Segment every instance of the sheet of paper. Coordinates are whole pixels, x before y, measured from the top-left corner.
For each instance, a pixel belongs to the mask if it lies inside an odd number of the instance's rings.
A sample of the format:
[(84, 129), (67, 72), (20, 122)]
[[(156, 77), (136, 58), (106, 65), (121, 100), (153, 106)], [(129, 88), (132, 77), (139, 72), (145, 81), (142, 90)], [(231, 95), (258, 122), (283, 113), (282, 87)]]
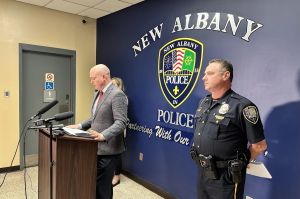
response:
[(65, 127), (63, 127), (63, 129), (66, 133), (70, 135), (77, 136), (90, 137), (90, 136), (89, 132), (78, 129), (74, 129)]
[(272, 176), (271, 175), (265, 166), (264, 163), (260, 162), (254, 162), (252, 163), (253, 162), (249, 163), (249, 168), (247, 168), (247, 174), (252, 175), (259, 177), (265, 178), (272, 179)]

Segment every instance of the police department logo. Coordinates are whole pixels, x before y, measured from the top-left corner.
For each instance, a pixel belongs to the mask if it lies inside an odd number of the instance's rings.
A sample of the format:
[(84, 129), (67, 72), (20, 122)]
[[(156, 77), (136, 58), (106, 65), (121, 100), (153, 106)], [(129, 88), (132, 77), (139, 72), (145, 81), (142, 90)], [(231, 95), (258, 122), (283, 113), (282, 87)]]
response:
[(203, 50), (203, 44), (195, 39), (189, 38), (180, 38), (171, 41), (162, 47), (159, 52), (158, 63), (158, 76), (161, 89), (164, 96), (170, 105), (174, 108), (178, 107), (188, 98), (195, 86), (197, 82), (200, 72), (202, 64)]
[(245, 118), (245, 119), (254, 124), (258, 123), (257, 122), (259, 117), (258, 112), (255, 106), (248, 106), (244, 108), (243, 110), (243, 114)]

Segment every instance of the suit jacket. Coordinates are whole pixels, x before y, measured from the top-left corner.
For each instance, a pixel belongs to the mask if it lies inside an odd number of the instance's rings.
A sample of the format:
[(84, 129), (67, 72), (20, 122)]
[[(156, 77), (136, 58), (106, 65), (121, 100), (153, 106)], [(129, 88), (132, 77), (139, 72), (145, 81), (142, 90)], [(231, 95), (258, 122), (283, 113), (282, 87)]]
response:
[[(91, 118), (81, 123), (83, 129), (91, 129), (103, 134), (106, 140), (98, 143), (98, 155), (112, 155), (119, 154), (125, 151), (125, 147), (123, 133), (129, 120), (128, 120), (127, 116), (128, 104), (128, 100), (124, 92), (112, 84), (111, 84), (104, 93), (100, 102), (93, 116), (93, 112)], [(99, 90), (94, 97), (94, 104), (99, 94)]]

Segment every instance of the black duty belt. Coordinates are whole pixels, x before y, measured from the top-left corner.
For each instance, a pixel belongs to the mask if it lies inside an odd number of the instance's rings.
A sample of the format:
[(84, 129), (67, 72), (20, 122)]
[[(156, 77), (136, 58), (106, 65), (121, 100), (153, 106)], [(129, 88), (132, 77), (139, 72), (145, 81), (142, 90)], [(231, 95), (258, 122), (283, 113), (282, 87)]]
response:
[(211, 155), (207, 156), (205, 156), (201, 154), (196, 158), (196, 161), (199, 161), (201, 167), (205, 168), (213, 166), (212, 167), (220, 168), (219, 169), (223, 168), (227, 168), (228, 167), (228, 163), (230, 160), (226, 161), (228, 160), (222, 161), (218, 161), (214, 160), (214, 159)]
[[(222, 169), (222, 168), (226, 168), (229, 166), (229, 162), (233, 161), (231, 160), (219, 160), (221, 161), (216, 160), (210, 155), (206, 156), (198, 153), (197, 149), (195, 147), (191, 147), (190, 153), (193, 160), (200, 166), (204, 168), (210, 168), (212, 167)], [(246, 157), (245, 155), (241, 156), (245, 158), (245, 161), (243, 162), (248, 162), (246, 161)]]

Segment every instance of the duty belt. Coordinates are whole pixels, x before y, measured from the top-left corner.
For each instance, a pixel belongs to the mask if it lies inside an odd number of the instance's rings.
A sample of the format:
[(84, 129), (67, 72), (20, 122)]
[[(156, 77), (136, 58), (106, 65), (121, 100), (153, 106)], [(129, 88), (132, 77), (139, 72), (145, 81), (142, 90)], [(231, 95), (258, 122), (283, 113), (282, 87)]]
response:
[(211, 166), (215, 166), (217, 168), (227, 168), (230, 161), (231, 160), (218, 161), (214, 160), (214, 158), (210, 155), (206, 156), (198, 153), (195, 147), (192, 147), (190, 151), (191, 156), (194, 161), (199, 165), (204, 168), (210, 167)]
[[(209, 166), (209, 165), (208, 161), (212, 158), (209, 158), (212, 156), (205, 156), (200, 154), (199, 156), (200, 158), (198, 160), (200, 164), (201, 167), (205, 168)], [(210, 160), (212, 161), (213, 161), (213, 162), (217, 168), (227, 168), (228, 166), (228, 162), (230, 161), (216, 161)], [(206, 158), (203, 158), (204, 157)]]

